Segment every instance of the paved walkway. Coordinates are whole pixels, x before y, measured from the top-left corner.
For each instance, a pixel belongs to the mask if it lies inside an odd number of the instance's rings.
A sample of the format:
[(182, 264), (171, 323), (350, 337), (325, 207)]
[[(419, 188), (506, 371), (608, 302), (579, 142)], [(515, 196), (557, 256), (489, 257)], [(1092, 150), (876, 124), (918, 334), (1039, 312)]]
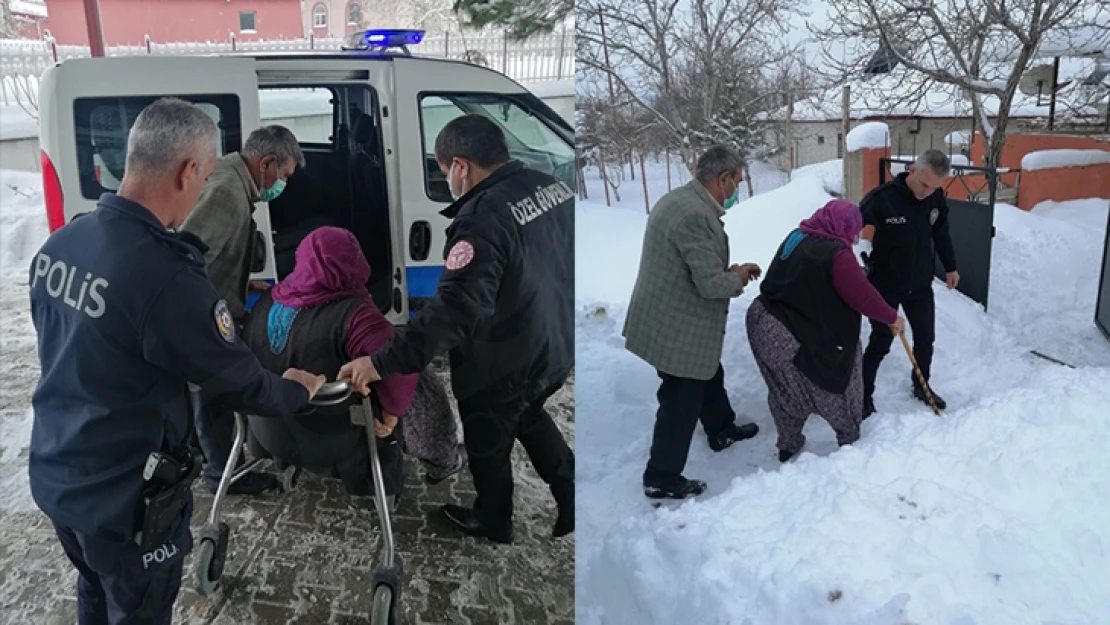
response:
[[(304, 476), (292, 493), (273, 493), (254, 498), (230, 497), (225, 512), (233, 531), (223, 591), (209, 600), (194, 592), (190, 563), (186, 561), (186, 579), (177, 605), (175, 623), (192, 625), (367, 624), (370, 574), (381, 547), (371, 498), (347, 498), (340, 484)], [(420, 467), (411, 461), (406, 464), (406, 485), (395, 518), (395, 540), (406, 572), (403, 622), (408, 625), (485, 624), (570, 625), (574, 618), (574, 538), (550, 539), (555, 504), (518, 445), (513, 457), (516, 474), (516, 544), (507, 547), (463, 537), (438, 516), (438, 506), (445, 503), (469, 504), (474, 494), (468, 473), (430, 488), (424, 484)], [(0, 343), (0, 490), (6, 501), (0, 501), (0, 625), (69, 625), (75, 622), (74, 570), (61, 551), (47, 519), (26, 504), (26, 492), (18, 492), (25, 479), (27, 448), (17, 433), (25, 432), (30, 395), (38, 375), (33, 341), (10, 325), (26, 330), (26, 317), (12, 307), (26, 307), (24, 289), (5, 284), (0, 287), (0, 320), (5, 326)], [(573, 380), (547, 404), (573, 447)], [(209, 510), (211, 495), (198, 487), (193, 534)]]

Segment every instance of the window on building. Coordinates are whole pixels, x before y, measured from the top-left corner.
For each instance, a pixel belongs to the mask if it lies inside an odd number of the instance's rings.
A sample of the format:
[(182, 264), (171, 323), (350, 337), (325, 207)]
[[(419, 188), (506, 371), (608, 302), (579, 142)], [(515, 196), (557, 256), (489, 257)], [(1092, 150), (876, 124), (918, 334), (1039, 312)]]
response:
[(322, 4), (317, 4), (313, 10), (313, 24), (314, 28), (327, 28), (327, 8)]
[[(160, 98), (175, 94), (112, 98), (80, 98), (74, 101), (74, 112), (78, 170), (82, 196), (88, 199), (97, 199), (102, 193), (116, 191), (123, 177), (126, 159), (127, 136), (139, 113), (147, 106)], [(219, 155), (239, 150), (241, 146), (240, 107), (238, 96), (230, 94), (215, 95), (187, 95), (175, 96), (196, 104), (215, 121), (220, 132)]]
[(241, 11), (239, 14), (239, 28), (240, 32), (256, 32), (256, 13), (253, 11)]
[(360, 25), (362, 20), (362, 12), (361, 5), (357, 2), (352, 2), (347, 9), (347, 21), (348, 25)]
[(837, 158), (843, 158), (843, 153), (844, 145), (843, 134), (838, 132), (837, 137)]
[(574, 148), (538, 116), (515, 99), (499, 94), (455, 94), (425, 95), (421, 97), (420, 106), (426, 167), (425, 174), (427, 196), (434, 201), (448, 203), (452, 201), (447, 182), (435, 161), (434, 148), (436, 137), (448, 122), (465, 114), (481, 114), (495, 122), (504, 133), (511, 157), (522, 161), (529, 166), (560, 178), (574, 189)]
[(817, 138), (817, 144), (820, 145), (824, 145), (825, 143), (825, 139), (823, 135), (818, 135)]
[(337, 99), (333, 91), (325, 87), (298, 87), (296, 88), (265, 88), (259, 90), (260, 120), (263, 125), (277, 124), (288, 128), (302, 145), (332, 145), (335, 134), (337, 116), (335, 103)]

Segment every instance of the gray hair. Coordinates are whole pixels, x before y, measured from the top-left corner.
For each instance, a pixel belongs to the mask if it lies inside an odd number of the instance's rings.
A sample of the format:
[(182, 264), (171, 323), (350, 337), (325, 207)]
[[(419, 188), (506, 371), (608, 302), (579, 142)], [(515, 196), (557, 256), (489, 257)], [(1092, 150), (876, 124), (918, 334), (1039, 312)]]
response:
[(922, 153), (917, 159), (915, 164), (918, 169), (927, 167), (940, 177), (944, 177), (948, 176), (951, 170), (951, 162), (949, 157), (941, 151), (934, 149), (929, 149)]
[(162, 98), (144, 108), (137, 117), (128, 134), (125, 170), (134, 174), (157, 175), (167, 174), (186, 160), (194, 159), (206, 165), (218, 150), (219, 131), (211, 117), (196, 105), (177, 98)]
[(704, 183), (724, 173), (733, 173), (741, 168), (743, 164), (742, 158), (734, 149), (724, 145), (718, 144), (710, 147), (698, 157), (695, 174), (698, 181)]
[(269, 125), (254, 130), (247, 138), (240, 153), (246, 158), (261, 158), (271, 155), (276, 156), (279, 168), (291, 159), (300, 167), (305, 167), (305, 158), (294, 134), (286, 127), (279, 125)]

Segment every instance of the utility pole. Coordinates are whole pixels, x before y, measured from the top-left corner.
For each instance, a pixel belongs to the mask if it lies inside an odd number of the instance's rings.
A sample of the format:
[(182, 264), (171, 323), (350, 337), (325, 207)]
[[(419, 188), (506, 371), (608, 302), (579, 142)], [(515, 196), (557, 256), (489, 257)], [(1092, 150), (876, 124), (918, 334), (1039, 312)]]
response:
[(105, 46), (98, 3), (98, 0), (83, 0), (91, 55), (93, 57), (101, 57), (105, 56)]

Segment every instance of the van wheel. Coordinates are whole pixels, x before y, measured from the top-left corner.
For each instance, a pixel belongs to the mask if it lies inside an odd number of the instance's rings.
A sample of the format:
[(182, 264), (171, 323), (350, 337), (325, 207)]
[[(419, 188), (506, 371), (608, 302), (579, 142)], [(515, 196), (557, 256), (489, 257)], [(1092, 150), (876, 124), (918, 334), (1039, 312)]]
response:
[(194, 553), (193, 567), (195, 572), (198, 592), (207, 597), (215, 594), (220, 588), (220, 582), (222, 575), (222, 571), (214, 571), (213, 569), (223, 567), (212, 567), (216, 554), (216, 545), (211, 539), (203, 539)]

